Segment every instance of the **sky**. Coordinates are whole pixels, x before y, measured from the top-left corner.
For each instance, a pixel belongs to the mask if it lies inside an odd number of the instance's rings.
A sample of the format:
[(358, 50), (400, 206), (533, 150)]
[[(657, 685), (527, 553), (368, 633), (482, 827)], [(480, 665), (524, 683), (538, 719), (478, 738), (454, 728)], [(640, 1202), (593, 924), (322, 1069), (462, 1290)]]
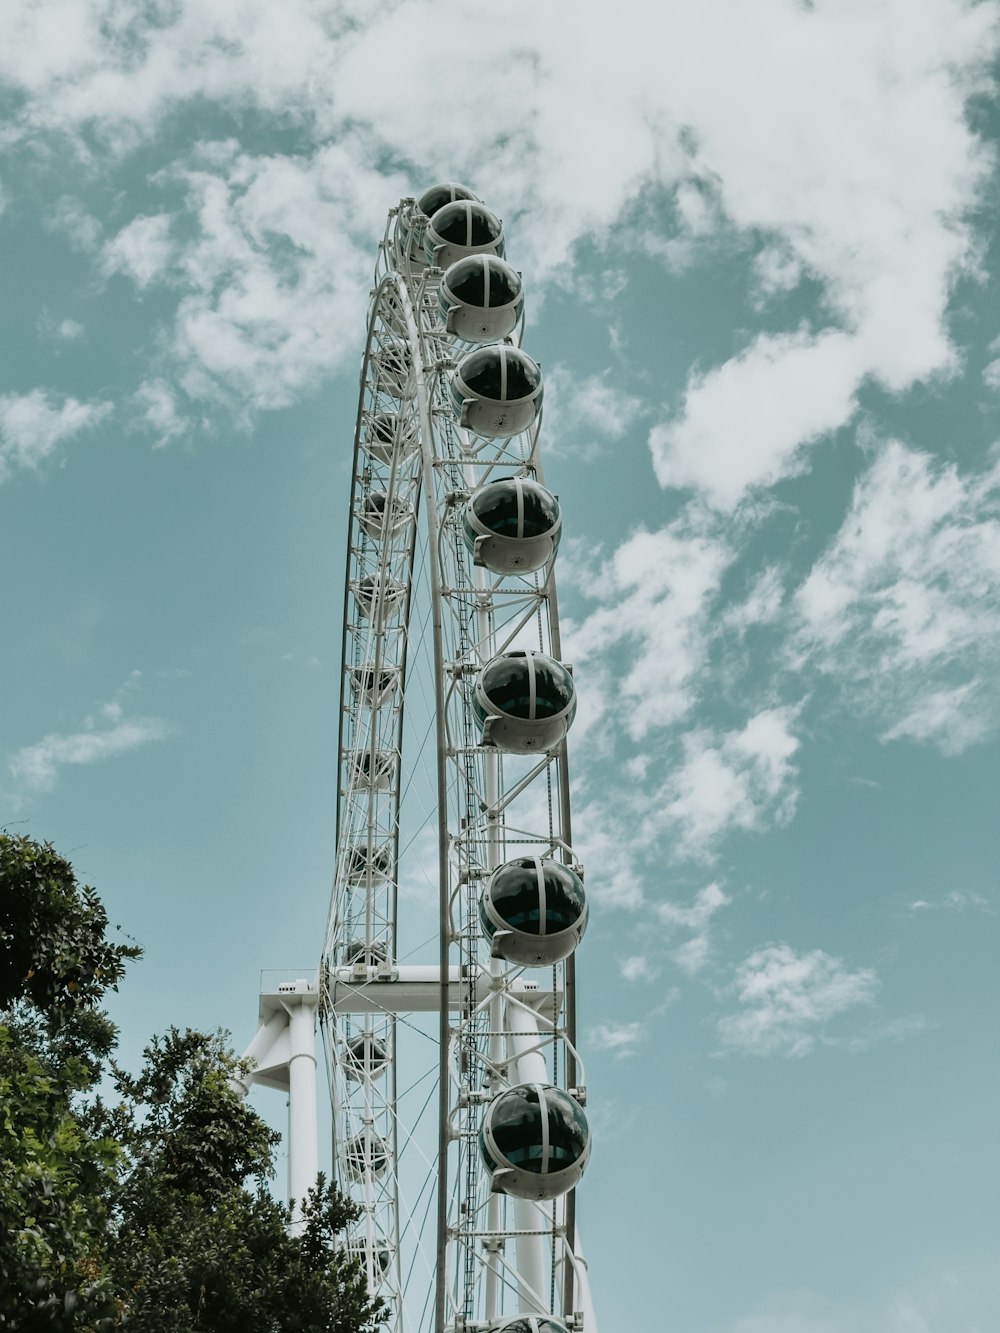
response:
[(1000, 730), (1000, 280), (996, 0), (688, 0), (507, 4), (294, 0), (7, 0), (0, 60), (0, 552), (6, 594), (0, 646), (0, 826), (55, 842), (145, 952), (112, 1005), (127, 1065), (169, 1024), (227, 1028), (241, 1050), (254, 1032), (260, 968), (316, 966), (333, 868), (342, 575), (357, 379), (375, 251), (390, 206), (442, 178), (467, 182), (500, 214), (528, 297), (525, 345), (545, 372), (544, 458), (566, 525), (558, 566), (565, 646), (582, 698), (571, 741), (575, 821), (593, 912), (579, 960), (581, 1032), (596, 1147), (578, 1202), (600, 1326), (686, 1333), (985, 1333), (1000, 1326), (998, 1162), (998, 734)]

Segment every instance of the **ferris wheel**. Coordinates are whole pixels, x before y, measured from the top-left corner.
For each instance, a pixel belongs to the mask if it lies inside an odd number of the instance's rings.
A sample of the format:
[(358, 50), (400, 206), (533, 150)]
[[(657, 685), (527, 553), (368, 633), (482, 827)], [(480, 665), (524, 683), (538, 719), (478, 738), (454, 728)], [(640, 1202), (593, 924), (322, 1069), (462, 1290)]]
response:
[(315, 1177), (315, 1148), (307, 1145), (312, 1023), (318, 1014), (331, 1093), (334, 1178), (360, 1211), (346, 1236), (394, 1333), (597, 1333), (576, 1226), (575, 1189), (591, 1156), (584, 1069), (575, 1038), (575, 955), (589, 917), (582, 870), (573, 848), (566, 738), (577, 708), (572, 668), (562, 661), (554, 571), (563, 522), (559, 502), (544, 483), (540, 452), (543, 376), (521, 345), (525, 308), (521, 276), (506, 260), (502, 222), (469, 189), (448, 182), (391, 209), (376, 263), (354, 441), (344, 612), (336, 866), (320, 974), (262, 988), (256, 1078), (290, 1090), (290, 1194)]

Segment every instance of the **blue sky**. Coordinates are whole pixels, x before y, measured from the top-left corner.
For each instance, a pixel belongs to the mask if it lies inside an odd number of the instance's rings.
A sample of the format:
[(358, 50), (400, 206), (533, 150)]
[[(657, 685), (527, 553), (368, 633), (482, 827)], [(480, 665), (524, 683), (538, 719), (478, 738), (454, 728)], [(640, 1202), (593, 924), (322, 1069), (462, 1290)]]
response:
[(438, 178), (467, 180), (502, 216), (529, 298), (526, 346), (546, 372), (545, 455), (567, 524), (559, 565), (565, 640), (583, 695), (572, 741), (575, 820), (594, 906), (582, 961), (581, 1016), (597, 1148), (579, 1199), (601, 1324), (706, 1333), (985, 1333), (1000, 1324), (996, 1195), (1000, 544), (1000, 397), (995, 70), (1000, 6), (956, 0), (687, 0), (476, 7), (425, 3), (20, 1), (7, 8), (0, 166), (0, 554), (7, 592), (0, 650), (0, 823), (56, 842), (147, 952), (114, 1006), (127, 1063), (168, 1023), (229, 1027), (239, 1047), (253, 1034), (259, 968), (315, 963), (332, 875), (342, 565), (358, 362), (374, 253), (388, 207)]

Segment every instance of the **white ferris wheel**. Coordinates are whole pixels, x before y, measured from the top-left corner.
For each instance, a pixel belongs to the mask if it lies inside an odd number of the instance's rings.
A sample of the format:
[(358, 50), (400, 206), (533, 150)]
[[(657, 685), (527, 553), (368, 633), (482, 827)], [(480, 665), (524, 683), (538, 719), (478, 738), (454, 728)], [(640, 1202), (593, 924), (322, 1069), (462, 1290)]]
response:
[(575, 1033), (575, 951), (585, 931), (588, 911), (581, 866), (574, 852), (565, 738), (577, 709), (572, 669), (562, 661), (554, 571), (562, 523), (559, 502), (544, 484), (540, 453), (542, 375), (520, 344), (525, 319), (521, 276), (506, 260), (502, 222), (469, 189), (448, 182), (391, 209), (376, 264), (355, 431), (344, 608), (336, 868), (321, 965), (316, 976), (264, 976), (258, 1033), (249, 1049), (257, 1081), (289, 1091), (289, 1197), (299, 1201), (317, 1175), (315, 1021), (322, 1034), (331, 1101), (334, 1179), (361, 1210), (347, 1237), (392, 1333), (597, 1333), (576, 1226), (575, 1189), (590, 1156), (584, 1072)]

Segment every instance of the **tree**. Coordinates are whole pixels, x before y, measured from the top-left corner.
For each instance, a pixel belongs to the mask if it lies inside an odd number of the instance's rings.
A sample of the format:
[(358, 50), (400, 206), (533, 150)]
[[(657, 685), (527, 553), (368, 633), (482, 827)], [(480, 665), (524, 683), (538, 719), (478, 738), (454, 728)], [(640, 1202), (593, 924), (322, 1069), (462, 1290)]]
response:
[(107, 1107), (92, 1090), (115, 1045), (116, 1029), (98, 1005), (141, 949), (108, 941), (108, 917), (93, 888), (78, 886), (71, 865), (46, 844), (0, 832), (0, 1333), (53, 1333), (57, 1331), (161, 1333), (366, 1333), (378, 1318), (357, 1265), (337, 1246), (337, 1237), (353, 1214), (352, 1205), (320, 1177), (308, 1200), (302, 1227), (291, 1233), (289, 1212), (265, 1188), (278, 1138), (233, 1088), (241, 1067), (222, 1036), (172, 1030), (146, 1047), (143, 1070), (135, 1077), (110, 1064), (118, 1101)]
[[(146, 1048), (144, 1068), (138, 1079), (116, 1069), (120, 1105), (106, 1113), (108, 1129), (123, 1148), (126, 1164), (117, 1209), (116, 1241), (111, 1262), (128, 1327), (152, 1333), (210, 1329), (214, 1333), (251, 1329), (284, 1333), (355, 1333), (373, 1326), (366, 1286), (358, 1265), (337, 1248), (336, 1237), (356, 1214), (353, 1206), (321, 1178), (310, 1194), (301, 1231), (291, 1233), (289, 1210), (269, 1196), (264, 1183), (273, 1170), (273, 1149), (280, 1136), (268, 1128), (233, 1087), (242, 1067), (219, 1035), (173, 1030)], [(255, 1186), (253, 1193), (243, 1187), (249, 1179)]]
[(118, 984), (128, 961), (141, 955), (137, 946), (112, 944), (106, 937), (107, 914), (91, 887), (79, 888), (71, 865), (48, 845), (0, 832), (0, 1329), (36, 1330), (110, 1327), (117, 1308), (105, 1259), (109, 1201), (116, 1184), (118, 1147), (100, 1133), (93, 1133), (79, 1109), (115, 1039), (115, 1028), (97, 1006), (106, 991)]

